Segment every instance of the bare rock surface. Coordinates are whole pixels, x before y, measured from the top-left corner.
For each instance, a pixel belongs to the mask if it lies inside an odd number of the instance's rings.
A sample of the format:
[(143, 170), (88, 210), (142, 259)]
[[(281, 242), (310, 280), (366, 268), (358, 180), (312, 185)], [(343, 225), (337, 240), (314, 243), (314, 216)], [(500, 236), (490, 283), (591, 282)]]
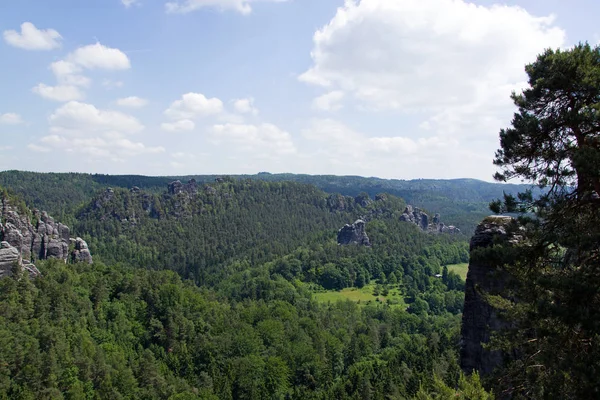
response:
[[(71, 243), (69, 226), (55, 222), (53, 218), (46, 213), (36, 210), (32, 212), (21, 210), (11, 204), (7, 198), (1, 200), (0, 215), (0, 277), (13, 275), (15, 268), (20, 268), (31, 276), (36, 276), (40, 274), (34, 264), (35, 260), (56, 259), (66, 262), (70, 259), (77, 261), (83, 261), (91, 263), (92, 259), (86, 244), (84, 255), (76, 257), (68, 251)], [(104, 196), (111, 196), (112, 192), (107, 191)], [(73, 252), (82, 251), (77, 249), (77, 243)]]
[(365, 221), (360, 219), (351, 224), (347, 224), (338, 231), (337, 240), (339, 245), (346, 245), (355, 244), (359, 245), (370, 246), (370, 242), (365, 230)]

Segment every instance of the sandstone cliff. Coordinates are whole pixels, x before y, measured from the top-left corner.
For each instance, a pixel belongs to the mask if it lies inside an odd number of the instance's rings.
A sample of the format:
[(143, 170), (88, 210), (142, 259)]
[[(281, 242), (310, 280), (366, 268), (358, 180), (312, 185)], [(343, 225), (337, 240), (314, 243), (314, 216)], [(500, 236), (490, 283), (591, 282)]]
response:
[(467, 373), (477, 371), (482, 375), (489, 374), (493, 369), (502, 364), (504, 359), (507, 355), (484, 348), (484, 344), (489, 342), (493, 332), (507, 328), (509, 324), (500, 317), (497, 310), (485, 300), (486, 294), (503, 294), (509, 282), (509, 276), (499, 268), (503, 258), (500, 254), (502, 250), (515, 244), (520, 238), (513, 218), (502, 216), (492, 216), (484, 219), (478, 226), (470, 243), (471, 256), (466, 280), (465, 299), (462, 319), (460, 361), (462, 369)]
[(71, 239), (69, 226), (57, 222), (45, 212), (33, 211), (31, 217), (25, 212), (12, 205), (10, 200), (5, 197), (1, 199), (0, 212), (0, 277), (12, 275), (18, 268), (25, 270), (31, 276), (36, 276), (40, 274), (34, 264), (35, 261), (53, 258), (65, 261), (70, 260), (92, 263), (92, 258), (86, 242), (80, 238)]

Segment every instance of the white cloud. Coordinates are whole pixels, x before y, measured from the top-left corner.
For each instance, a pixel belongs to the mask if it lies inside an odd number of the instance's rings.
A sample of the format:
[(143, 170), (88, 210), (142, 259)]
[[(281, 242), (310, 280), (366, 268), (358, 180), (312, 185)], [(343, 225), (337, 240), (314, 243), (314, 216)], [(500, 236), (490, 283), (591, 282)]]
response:
[(21, 31), (20, 33), (14, 30), (10, 30), (4, 31), (3, 35), (6, 42), (12, 46), (28, 50), (51, 50), (60, 47), (61, 35), (54, 29), (41, 30), (36, 28), (35, 25), (29, 22), (26, 22), (21, 25)]
[(145, 128), (135, 117), (117, 111), (97, 109), (94, 105), (79, 102), (75, 101), (71, 101), (57, 109), (49, 118), (52, 132), (69, 132), (78, 135), (85, 134), (91, 132), (108, 132), (137, 133)]
[(115, 48), (110, 48), (99, 43), (96, 44), (84, 46), (77, 49), (75, 51), (68, 55), (67, 60), (68, 61), (88, 69), (124, 70), (131, 67), (130, 61), (126, 54), (120, 50)]
[(50, 134), (41, 138), (37, 143), (32, 143), (27, 146), (30, 150), (39, 152), (58, 151), (84, 157), (85, 161), (105, 159), (117, 162), (123, 161), (131, 157), (148, 154), (157, 154), (165, 152), (165, 148), (161, 146), (148, 146), (141, 142), (131, 140), (125, 135), (139, 132), (145, 128), (135, 117), (117, 111), (97, 109), (94, 105), (72, 101), (60, 107), (49, 117), (50, 129)]
[(181, 99), (174, 102), (171, 105), (164, 113), (168, 117), (175, 120), (190, 119), (198, 117), (202, 117), (219, 114), (223, 111), (223, 104), (221, 100), (217, 98), (206, 98), (203, 94), (197, 93), (188, 93), (183, 95)]
[(172, 132), (181, 131), (189, 131), (194, 130), (196, 124), (192, 121), (187, 119), (182, 119), (184, 120), (180, 120), (173, 123), (165, 123), (161, 124), (161, 128), (166, 131)]
[(496, 5), (491, 7), (479, 6), (460, 0), (408, 0), (404, 1), (363, 0), (359, 2), (347, 1), (328, 25), (315, 33), (312, 57), (315, 64), (299, 78), (303, 81), (323, 86), (338, 88), (349, 92), (369, 106), (378, 109), (423, 109), (440, 108), (475, 101), (489, 85), (516, 84), (523, 82), (523, 65), (533, 60), (544, 48), (562, 46), (566, 32), (553, 26), (553, 17), (534, 17), (522, 8)]
[(260, 1), (265, 2), (284, 2), (288, 0), (183, 0), (181, 1), (169, 2), (165, 5), (167, 13), (179, 13), (183, 14), (202, 9), (203, 8), (215, 8), (222, 11), (231, 10), (236, 11), (245, 15), (252, 13), (251, 3)]
[(71, 86), (75, 86), (88, 87), (90, 84), (90, 79), (80, 74), (82, 71), (81, 67), (71, 62), (61, 60), (53, 63), (49, 66), (51, 70), (55, 76), (59, 84), (64, 85)]
[(13, 113), (7, 113), (3, 114), (0, 114), (0, 124), (11, 125), (16, 125), (21, 124), (24, 122), (22, 118), (19, 114)]
[(97, 44), (80, 47), (68, 55), (65, 60), (61, 60), (51, 63), (50, 68), (57, 80), (58, 85), (52, 86), (41, 83), (34, 87), (33, 91), (43, 97), (53, 100), (62, 102), (83, 99), (84, 96), (79, 87), (89, 87), (91, 83), (90, 79), (82, 74), (83, 69), (99, 69), (112, 70), (129, 69), (131, 65), (127, 56), (118, 49), (113, 48), (109, 48), (99, 43), (95, 43)]
[(79, 89), (78, 87), (69, 85), (63, 85), (51, 86), (41, 83), (36, 86), (32, 88), (32, 91), (37, 94), (44, 98), (60, 102), (64, 102), (83, 99), (84, 95)]
[(132, 5), (136, 5), (141, 3), (137, 0), (121, 0), (121, 2), (126, 8), (130, 8)]
[(225, 142), (234, 150), (253, 154), (255, 156), (276, 158), (281, 155), (296, 153), (296, 148), (289, 133), (272, 124), (265, 123), (258, 125), (226, 123), (228, 124), (222, 124), (214, 125), (212, 129), (212, 137), (215, 143), (219, 144)]
[(137, 108), (142, 108), (148, 104), (148, 100), (135, 96), (129, 96), (131, 97), (122, 98), (118, 99), (116, 103), (120, 106), (124, 107)]
[(324, 111), (335, 111), (340, 110), (343, 106), (339, 103), (344, 97), (344, 92), (339, 90), (335, 90), (318, 97), (313, 100), (313, 108)]
[(234, 108), (237, 112), (247, 114), (258, 115), (259, 111), (254, 105), (254, 100), (251, 96), (250, 98), (246, 98), (238, 99), (233, 100), (233, 104)]
[[(357, 131), (338, 121), (330, 119), (314, 119), (301, 134), (308, 142), (306, 156), (311, 159), (315, 169), (307, 172), (318, 173), (355, 174), (365, 176), (382, 176), (387, 177), (412, 176), (446, 178), (460, 176), (473, 176), (469, 171), (470, 165), (456, 161), (465, 158), (471, 159), (475, 162), (481, 163), (481, 156), (459, 146), (459, 142), (452, 138), (440, 136), (419, 137), (415, 138), (404, 135), (388, 136), (371, 136)], [(433, 171), (431, 165), (436, 167), (443, 166), (443, 170)]]
[[(531, 62), (546, 48), (562, 47), (565, 42), (565, 31), (557, 27), (552, 16), (538, 18), (519, 7), (502, 5), (486, 6), (476, 5), (463, 0), (362, 0), (346, 1), (329, 23), (315, 33), (312, 53), (313, 65), (299, 77), (301, 81), (324, 88), (328, 93), (342, 91), (355, 102), (362, 113), (386, 111), (386, 116), (410, 117), (397, 120), (403, 127), (409, 119), (416, 128), (405, 134), (417, 143), (420, 132), (444, 141), (459, 141), (460, 148), (473, 154), (487, 155), (485, 166), (477, 165), (482, 160), (461, 160), (461, 165), (470, 167), (462, 175), (483, 177), (489, 179), (495, 170), (490, 161), (496, 148), (499, 129), (509, 124), (514, 108), (509, 96), (512, 90), (518, 91), (526, 85), (524, 65)], [(447, 177), (448, 171), (438, 160), (425, 168)], [(411, 145), (403, 143), (406, 150)]]
[(94, 137), (68, 137), (57, 135), (51, 135), (45, 136), (40, 139), (40, 144), (34, 143), (27, 145), (31, 150), (39, 152), (47, 152), (52, 150), (78, 154), (97, 159), (109, 159), (113, 161), (122, 161), (127, 158), (147, 154), (158, 154), (166, 151), (163, 146), (149, 147), (140, 142), (134, 142), (117, 133), (113, 133)]

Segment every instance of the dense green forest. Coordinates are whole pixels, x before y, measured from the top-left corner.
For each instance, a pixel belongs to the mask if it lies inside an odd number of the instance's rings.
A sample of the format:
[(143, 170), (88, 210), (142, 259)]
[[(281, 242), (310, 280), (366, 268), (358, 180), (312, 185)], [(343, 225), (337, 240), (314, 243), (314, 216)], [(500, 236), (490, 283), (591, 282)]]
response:
[[(55, 261), (39, 262), (42, 276), (31, 281), (13, 277), (1, 281), (0, 326), (3, 331), (0, 352), (0, 398), (209, 398), (230, 399), (284, 398), (341, 399), (428, 398), (439, 393), (483, 393), (477, 379), (460, 379), (457, 357), (464, 282), (445, 266), (468, 261), (467, 234), (428, 234), (414, 224), (399, 221), (406, 201), (390, 194), (347, 196), (326, 193), (312, 185), (301, 183), (227, 178), (176, 193), (166, 188), (130, 189), (89, 185), (88, 180), (73, 186), (71, 205), (62, 209), (62, 216), (72, 224), (73, 233), (87, 239), (95, 261), (94, 265), (65, 264)], [(68, 195), (52, 187), (68, 184), (42, 180), (21, 181), (21, 186), (9, 187), (11, 192), (37, 194), (40, 200), (26, 196), (28, 205), (43, 204), (58, 207)], [(336, 230), (360, 217), (365, 219), (371, 246), (338, 246)], [(319, 301), (314, 294), (352, 287), (372, 288), (377, 296), (375, 301)], [(76, 178), (81, 175), (39, 175)]]
[[(388, 193), (402, 198), (409, 204), (437, 213), (441, 213), (444, 219), (459, 227), (465, 232), (472, 232), (479, 221), (489, 213), (488, 206), (489, 202), (501, 197), (504, 192), (512, 194), (529, 189), (528, 185), (503, 184), (491, 183), (470, 179), (440, 180), (423, 179), (415, 180), (405, 180), (370, 178), (349, 176), (279, 174), (260, 173), (255, 175), (245, 175), (231, 176), (236, 180), (252, 179), (273, 182), (295, 182), (313, 185), (329, 193), (339, 193), (346, 196), (356, 196), (363, 191), (373, 198), (379, 193)], [(117, 176), (111, 175), (75, 173), (41, 173), (18, 171), (0, 171), (0, 185), (11, 189), (18, 194), (32, 207), (45, 210), (65, 222), (73, 223), (72, 215), (81, 207), (85, 206), (98, 191), (111, 187), (129, 189), (135, 186), (152, 193), (162, 193), (170, 181), (179, 180), (186, 182), (193, 178), (201, 185), (213, 183), (218, 175), (204, 175), (161, 177), (153, 177), (130, 175)]]
[[(434, 390), (442, 381), (453, 387), (459, 375), (456, 357), (463, 284), (452, 272), (436, 279), (442, 264), (466, 260), (465, 237), (426, 234), (413, 225), (397, 221), (405, 202), (392, 196), (381, 196), (365, 208), (348, 198), (349, 210), (335, 210), (337, 196), (330, 196), (307, 184), (230, 181), (202, 189), (197, 196), (143, 193), (120, 189), (101, 192), (75, 215), (77, 233), (86, 233), (97, 260), (105, 260), (110, 267), (98, 261), (92, 266), (48, 261), (40, 266), (43, 276), (34, 280), (3, 279), (0, 318), (3, 331), (1, 396), (8, 398), (371, 398), (415, 396), (419, 390)], [(352, 303), (320, 304), (311, 297), (316, 286), (332, 289), (364, 284), (376, 279), (382, 290), (400, 289), (410, 308), (375, 303), (364, 305)], [(373, 247), (338, 246), (335, 240), (336, 228), (360, 214), (373, 215), (368, 227)], [(151, 211), (143, 209), (150, 199)], [(173, 269), (176, 273), (151, 269)]]
[(460, 375), (455, 352), (459, 331), (457, 314), (428, 315), (407, 313), (403, 309), (380, 305), (360, 306), (350, 302), (322, 305), (315, 302), (303, 285), (269, 277), (258, 271), (252, 273), (252, 280), (266, 282), (260, 299), (242, 298), (223, 299), (220, 293), (201, 288), (171, 272), (136, 269), (119, 265), (67, 265), (54, 261), (40, 265), (44, 277), (32, 281), (11, 279), (0, 280), (0, 399), (105, 399), (109, 398), (178, 399), (363, 399), (408, 398), (443, 388), (454, 387)]

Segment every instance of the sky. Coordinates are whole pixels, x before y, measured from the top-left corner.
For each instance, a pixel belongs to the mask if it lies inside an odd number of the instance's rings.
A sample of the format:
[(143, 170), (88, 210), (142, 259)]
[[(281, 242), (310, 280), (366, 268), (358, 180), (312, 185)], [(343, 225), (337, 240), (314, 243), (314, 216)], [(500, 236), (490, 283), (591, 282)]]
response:
[(525, 65), (547, 48), (567, 48), (585, 40), (594, 45), (600, 42), (600, 3), (596, 0), (526, 0), (499, 2), (482, 0), (104, 0), (2, 0), (0, 4), (0, 170), (160, 175), (276, 173), (280, 172), (372, 176), (387, 178), (473, 178), (491, 181), (495, 170), (492, 162), (500, 129), (508, 127), (515, 109), (509, 95), (526, 87)]

